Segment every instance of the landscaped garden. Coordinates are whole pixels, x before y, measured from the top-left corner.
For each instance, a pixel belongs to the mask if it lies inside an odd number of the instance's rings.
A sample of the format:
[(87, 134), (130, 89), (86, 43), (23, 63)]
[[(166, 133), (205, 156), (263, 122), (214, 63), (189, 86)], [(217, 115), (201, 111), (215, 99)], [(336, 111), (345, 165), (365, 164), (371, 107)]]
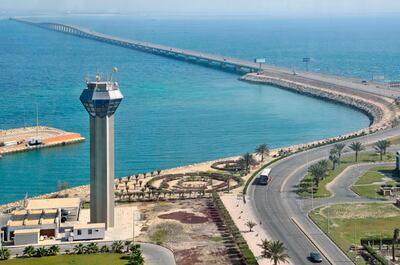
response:
[(103, 254), (81, 255), (61, 255), (48, 257), (34, 258), (23, 258), (13, 259), (5, 261), (0, 261), (0, 265), (27, 265), (25, 264), (34, 265), (55, 265), (53, 264), (62, 265), (107, 265), (111, 264), (115, 265), (122, 264), (127, 264), (127, 259), (122, 259), (122, 254), (107, 253)]
[[(394, 166), (387, 166), (385, 167), (376, 167), (372, 168), (360, 177), (357, 181), (352, 187), (352, 190), (360, 196), (375, 199), (382, 199), (386, 198), (380, 190), (383, 187), (388, 188), (397, 187), (400, 185), (400, 181), (395, 170)], [(400, 192), (394, 192), (393, 195), (399, 195)]]
[(357, 264), (366, 264), (365, 262), (352, 247), (355, 245), (360, 246), (360, 240), (368, 238), (392, 238), (394, 229), (398, 228), (400, 223), (400, 210), (392, 204), (388, 203), (371, 203), (367, 204), (340, 204), (318, 208), (310, 213), (311, 218), (321, 229), (327, 235)]
[(58, 264), (63, 265), (92, 265), (113, 264), (144, 265), (144, 260), (140, 245), (135, 244), (131, 241), (114, 241), (109, 247), (104, 243), (101, 247), (96, 243), (94, 242), (86, 244), (80, 243), (72, 246), (72, 249), (69, 249), (62, 251), (58, 245), (53, 245), (49, 247), (41, 246), (36, 247), (32, 246), (26, 246), (23, 250), (22, 256), (21, 254), (12, 259), (10, 259), (11, 253), (9, 249), (5, 247), (0, 247), (0, 264), (11, 265), (25, 264), (34, 265)]
[(390, 146), (390, 142), (386, 141), (380, 141), (375, 144), (376, 152), (360, 152), (365, 149), (362, 144), (358, 142), (353, 143), (347, 147), (356, 153), (350, 155), (344, 155), (346, 148), (345, 144), (335, 144), (329, 154), (329, 160), (323, 160), (310, 166), (308, 170), (308, 174), (303, 178), (298, 186), (298, 194), (304, 197), (309, 197), (314, 196), (315, 198), (322, 197), (328, 197), (332, 195), (327, 189), (327, 185), (348, 167), (359, 163), (386, 162), (393, 161), (394, 156), (390, 153), (386, 153), (386, 149)]

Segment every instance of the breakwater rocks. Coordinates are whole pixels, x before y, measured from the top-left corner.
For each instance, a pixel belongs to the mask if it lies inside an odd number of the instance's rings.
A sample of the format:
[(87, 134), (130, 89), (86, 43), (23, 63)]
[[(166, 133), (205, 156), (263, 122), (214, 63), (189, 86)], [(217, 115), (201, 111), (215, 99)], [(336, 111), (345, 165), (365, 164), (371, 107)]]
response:
[(298, 82), (294, 80), (285, 79), (264, 74), (259, 74), (250, 73), (241, 77), (240, 80), (255, 83), (259, 83), (271, 85), (302, 94), (320, 98), (345, 105), (361, 111), (369, 117), (371, 122), (368, 130), (373, 132), (395, 126), (398, 124), (397, 111), (393, 106), (394, 104), (394, 100), (385, 97), (367, 93), (363, 91), (356, 91), (353, 89), (347, 89), (344, 87), (338, 87), (333, 84), (319, 85), (312, 84), (312, 79), (310, 83), (304, 82)]

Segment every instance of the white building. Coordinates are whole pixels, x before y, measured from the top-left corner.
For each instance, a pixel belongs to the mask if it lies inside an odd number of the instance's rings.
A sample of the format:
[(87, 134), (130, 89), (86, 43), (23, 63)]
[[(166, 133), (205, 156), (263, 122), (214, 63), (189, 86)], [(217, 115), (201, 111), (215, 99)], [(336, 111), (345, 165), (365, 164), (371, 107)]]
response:
[[(15, 238), (16, 234), (23, 238), (22, 241), (17, 239), (18, 242), (23, 242), (28, 236), (21, 230), (31, 230), (30, 232), (32, 235), (32, 229), (39, 229), (38, 237), (49, 238), (59, 238), (60, 226), (62, 222), (73, 221), (77, 221), (79, 217), (80, 207), (80, 198), (64, 198), (62, 199), (51, 199), (29, 200), (26, 209), (14, 211), (5, 228), (5, 241), (14, 241), (15, 245), (17, 243)], [(31, 234), (29, 237), (33, 237)]]
[(73, 238), (74, 241), (81, 240), (83, 240), (104, 239), (105, 235), (105, 231), (106, 227), (105, 223), (89, 223), (85, 224), (77, 224), (73, 226), (72, 234), (68, 235)]

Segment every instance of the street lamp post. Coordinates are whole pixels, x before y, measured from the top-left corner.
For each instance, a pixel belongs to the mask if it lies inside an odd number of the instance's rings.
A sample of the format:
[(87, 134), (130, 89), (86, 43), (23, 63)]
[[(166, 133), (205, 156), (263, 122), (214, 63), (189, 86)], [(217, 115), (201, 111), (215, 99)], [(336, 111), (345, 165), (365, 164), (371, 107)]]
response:
[(306, 70), (308, 73), (309, 69), (309, 64), (311, 60), (311, 58), (309, 57), (304, 57), (302, 60), (302, 62), (306, 64)]
[(328, 205), (327, 211), (328, 209), (327, 218), (327, 232), (329, 235), (330, 231), (330, 206)]
[(133, 216), (132, 225), (132, 230), (133, 234), (132, 238), (132, 242), (134, 245), (135, 235), (135, 211), (133, 207), (132, 209), (132, 216), (133, 214), (132, 218)]

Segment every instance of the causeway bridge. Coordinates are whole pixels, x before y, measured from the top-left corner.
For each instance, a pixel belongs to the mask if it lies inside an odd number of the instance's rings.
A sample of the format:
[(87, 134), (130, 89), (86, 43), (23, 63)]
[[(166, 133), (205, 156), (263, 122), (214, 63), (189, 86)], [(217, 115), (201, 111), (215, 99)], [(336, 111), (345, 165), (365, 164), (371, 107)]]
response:
[(260, 65), (254, 62), (216, 55), (195, 51), (147, 42), (123, 38), (105, 34), (88, 29), (83, 27), (58, 23), (36, 22), (21, 18), (9, 18), (12, 20), (28, 24), (42, 28), (94, 40), (111, 44), (144, 52), (171, 58), (185, 61), (196, 64), (205, 65), (209, 67), (215, 67), (223, 69), (221, 70), (232, 71), (242, 73), (256, 72), (260, 70)]
[(261, 65), (252, 61), (185, 49), (142, 41), (118, 37), (94, 31), (90, 29), (78, 26), (58, 23), (38, 22), (19, 17), (9, 18), (11, 20), (31, 25), (42, 28), (93, 40), (123, 47), (187, 62), (226, 71), (233, 72), (240, 74), (257, 73), (261, 70), (260, 74), (277, 79), (289, 80), (301, 84), (312, 84), (319, 87), (324, 87), (335, 90), (345, 90), (358, 93), (362, 92), (378, 96), (383, 96), (391, 98), (400, 98), (400, 90), (392, 89), (385, 83), (380, 83), (352, 78), (310, 72), (297, 70), (265, 64)]

